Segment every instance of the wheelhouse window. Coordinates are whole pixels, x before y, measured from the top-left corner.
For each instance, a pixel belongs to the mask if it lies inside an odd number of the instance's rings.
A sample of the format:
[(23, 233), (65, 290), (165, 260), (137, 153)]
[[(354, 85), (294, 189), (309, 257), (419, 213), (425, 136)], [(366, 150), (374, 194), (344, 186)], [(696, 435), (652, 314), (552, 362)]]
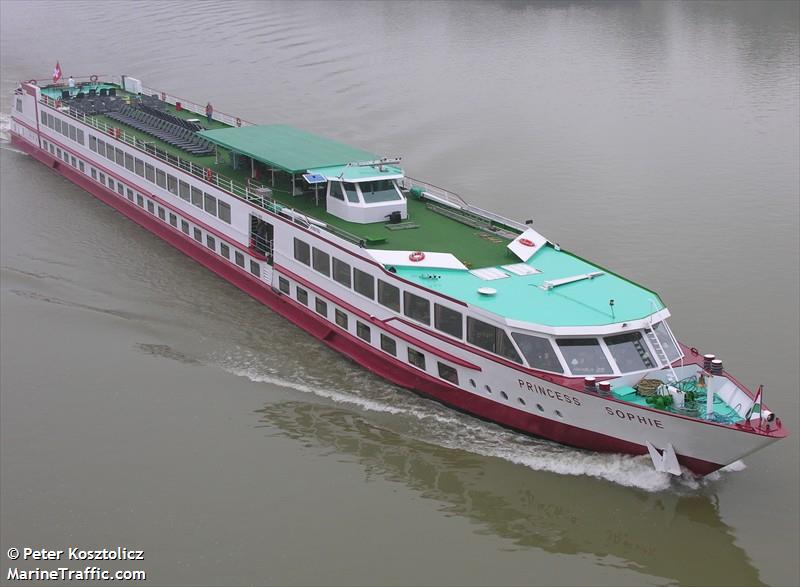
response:
[[(663, 348), (669, 361), (672, 362), (680, 357), (680, 352), (675, 345), (671, 332), (664, 321), (657, 323), (654, 327), (655, 333), (658, 337), (658, 340)], [(645, 332), (650, 332), (648, 328)]]
[(435, 302), (434, 307), (434, 322), (435, 328), (460, 339), (463, 337), (463, 318), (461, 313), (439, 304)]
[(330, 255), (323, 251), (313, 247), (312, 256), (312, 261), (314, 269), (326, 276), (330, 276)]
[(344, 197), (341, 182), (337, 181), (330, 181), (330, 194), (333, 198), (344, 201)]
[(563, 373), (563, 368), (549, 339), (546, 338), (515, 332), (511, 335), (522, 352), (529, 365), (533, 368), (552, 372)]
[(354, 290), (360, 294), (370, 299), (374, 299), (374, 280), (373, 276), (354, 267), (353, 274)]
[(605, 337), (604, 340), (619, 370), (624, 373), (657, 367), (642, 337), (641, 333), (637, 332), (631, 332), (613, 336)]
[(400, 311), (400, 292), (399, 288), (381, 280), (378, 280), (378, 302), (382, 305), (399, 313)]
[(606, 374), (612, 373), (611, 368), (600, 346), (599, 342), (596, 339), (590, 338), (588, 339), (558, 339), (557, 343), (573, 375), (583, 375)]
[(350, 288), (351, 286), (351, 269), (350, 265), (335, 257), (332, 259), (333, 279), (344, 286)]
[(481, 348), (518, 363), (522, 362), (510, 339), (504, 330), (471, 317), (467, 317), (467, 341), (472, 344)]
[(365, 203), (369, 204), (382, 202), (403, 200), (402, 196), (398, 190), (393, 180), (384, 179), (384, 180), (361, 182), (358, 184)]
[(294, 238), (294, 258), (298, 261), (306, 265), (311, 265), (311, 253), (309, 244), (297, 238)]
[(412, 319), (427, 325), (430, 324), (430, 304), (429, 300), (411, 293), (409, 292), (404, 292), (404, 311), (405, 315)]
[(354, 203), (360, 203), (357, 191), (355, 185), (351, 183), (344, 182), (343, 185), (348, 201)]

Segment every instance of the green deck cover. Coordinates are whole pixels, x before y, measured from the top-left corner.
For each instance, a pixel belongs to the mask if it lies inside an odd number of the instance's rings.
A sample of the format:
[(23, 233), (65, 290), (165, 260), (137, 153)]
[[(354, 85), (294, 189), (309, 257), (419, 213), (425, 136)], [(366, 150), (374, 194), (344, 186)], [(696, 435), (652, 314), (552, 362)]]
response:
[(299, 173), (314, 168), (328, 167), (358, 161), (373, 160), (379, 157), (375, 154), (330, 140), (287, 125), (256, 125), (250, 126), (201, 131), (197, 134), (216, 144), (290, 173)]

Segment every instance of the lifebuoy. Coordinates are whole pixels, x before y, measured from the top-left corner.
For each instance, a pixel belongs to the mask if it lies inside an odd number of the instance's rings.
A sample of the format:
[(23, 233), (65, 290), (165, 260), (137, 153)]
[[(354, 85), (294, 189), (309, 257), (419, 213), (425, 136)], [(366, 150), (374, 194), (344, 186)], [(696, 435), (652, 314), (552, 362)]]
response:
[(409, 256), (409, 260), (413, 262), (419, 262), (425, 259), (425, 253), (421, 251), (414, 251), (416, 252), (412, 252)]
[(96, 75), (91, 75), (90, 78), (89, 77), (91, 83), (97, 83), (98, 80), (98, 76)]
[(240, 118), (238, 117), (237, 117), (235, 122), (237, 127), (241, 127), (242, 122)]
[(532, 247), (534, 246), (534, 242), (529, 239), (525, 238), (519, 239), (519, 243), (525, 246)]
[(204, 172), (205, 178), (207, 181), (211, 182), (213, 179), (213, 170), (210, 168), (206, 168)]

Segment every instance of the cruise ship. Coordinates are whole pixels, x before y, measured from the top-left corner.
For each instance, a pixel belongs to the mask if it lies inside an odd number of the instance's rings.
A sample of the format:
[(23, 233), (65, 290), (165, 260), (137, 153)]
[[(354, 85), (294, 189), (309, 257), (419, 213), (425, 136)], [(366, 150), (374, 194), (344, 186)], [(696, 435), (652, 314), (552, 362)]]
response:
[(458, 410), (520, 432), (591, 451), (648, 455), (655, 469), (667, 473), (705, 475), (737, 461), (788, 435), (779, 418), (763, 404), (762, 388), (752, 391), (726, 371), (721, 359), (678, 341), (666, 323), (671, 314), (657, 293), (563, 248), (535, 229), (531, 220), (514, 220), (470, 204), (455, 193), (405, 175), (401, 158), (352, 147), (285, 124), (255, 124), (145, 85), (137, 77), (92, 75), (63, 82), (32, 80), (20, 82), (13, 95), (10, 132), (13, 145), (164, 240), (332, 348), (393, 383)]

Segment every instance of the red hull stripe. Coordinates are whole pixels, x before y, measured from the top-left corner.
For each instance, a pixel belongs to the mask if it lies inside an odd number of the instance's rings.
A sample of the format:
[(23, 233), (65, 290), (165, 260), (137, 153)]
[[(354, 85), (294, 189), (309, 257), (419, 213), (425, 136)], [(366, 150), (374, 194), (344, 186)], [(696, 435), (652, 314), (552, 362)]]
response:
[[(647, 453), (646, 447), (619, 439), (527, 413), (461, 390), (397, 360), (367, 344), (312, 313), (307, 308), (301, 309), (254, 277), (132, 204), (126, 199), (96, 183), (83, 174), (66, 165), (59, 165), (53, 169), (97, 198), (112, 207), (169, 243), (235, 286), (364, 367), (398, 385), (434, 399), (453, 408), (521, 432), (553, 440), (560, 443), (594, 451), (623, 453), (638, 455)], [(12, 144), (49, 166), (58, 161), (12, 132)], [(678, 455), (678, 460), (685, 466), (696, 473), (704, 475), (719, 469), (724, 465)]]

